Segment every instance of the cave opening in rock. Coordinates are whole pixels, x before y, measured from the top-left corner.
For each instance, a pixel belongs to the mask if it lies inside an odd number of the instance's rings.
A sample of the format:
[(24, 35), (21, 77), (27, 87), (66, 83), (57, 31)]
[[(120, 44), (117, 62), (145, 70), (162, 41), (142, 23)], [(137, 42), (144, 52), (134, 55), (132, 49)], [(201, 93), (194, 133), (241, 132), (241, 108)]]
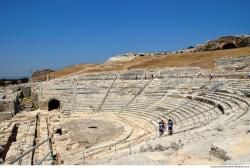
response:
[(234, 45), (236, 44), (231, 43), (227, 43), (223, 45), (222, 48), (223, 49), (229, 49), (238, 48)]
[(57, 99), (53, 99), (49, 101), (48, 106), (48, 111), (50, 111), (56, 109), (60, 109), (60, 101), (56, 100)]

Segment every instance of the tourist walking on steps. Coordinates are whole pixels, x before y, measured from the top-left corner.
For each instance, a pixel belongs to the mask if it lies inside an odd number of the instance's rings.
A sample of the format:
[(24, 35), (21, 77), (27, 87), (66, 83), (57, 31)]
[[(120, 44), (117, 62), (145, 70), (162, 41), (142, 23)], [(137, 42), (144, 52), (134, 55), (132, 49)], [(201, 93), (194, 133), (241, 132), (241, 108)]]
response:
[(172, 135), (173, 133), (173, 122), (170, 118), (168, 121), (168, 131), (169, 135)]
[(209, 74), (209, 80), (211, 81), (213, 78), (213, 73), (211, 71)]
[(164, 133), (166, 126), (166, 125), (163, 119), (159, 122), (159, 131), (161, 137)]

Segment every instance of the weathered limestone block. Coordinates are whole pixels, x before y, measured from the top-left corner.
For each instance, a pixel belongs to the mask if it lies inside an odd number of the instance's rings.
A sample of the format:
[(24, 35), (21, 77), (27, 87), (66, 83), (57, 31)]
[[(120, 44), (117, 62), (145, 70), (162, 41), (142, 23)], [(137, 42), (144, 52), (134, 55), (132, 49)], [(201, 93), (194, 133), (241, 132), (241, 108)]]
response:
[(172, 142), (170, 147), (172, 148), (170, 149), (177, 150), (181, 150), (179, 149), (183, 148), (184, 145), (183, 144), (181, 140), (177, 141), (179, 142)]
[(165, 146), (159, 143), (160, 144), (157, 144), (154, 150), (157, 151), (164, 151), (168, 149), (169, 148)]
[(156, 151), (164, 151), (169, 149), (176, 150), (181, 150), (179, 149), (183, 148), (183, 144), (181, 140), (171, 142), (167, 142), (167, 143), (161, 140), (156, 140), (158, 141), (152, 141), (145, 143), (143, 143), (140, 147), (139, 152), (141, 153), (149, 151), (151, 152)]
[(214, 156), (225, 161), (227, 160), (231, 160), (232, 158), (232, 157), (229, 152), (223, 145), (214, 143), (214, 144), (211, 145), (211, 149), (209, 153)]

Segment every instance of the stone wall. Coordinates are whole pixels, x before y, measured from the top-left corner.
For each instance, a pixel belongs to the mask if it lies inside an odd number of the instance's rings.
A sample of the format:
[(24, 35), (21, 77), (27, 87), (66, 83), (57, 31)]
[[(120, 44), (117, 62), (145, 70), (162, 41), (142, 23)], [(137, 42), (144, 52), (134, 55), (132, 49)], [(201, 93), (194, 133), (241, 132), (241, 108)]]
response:
[(31, 84), (29, 83), (25, 84), (23, 84), (12, 86), (11, 87), (12, 91), (15, 92), (22, 92), (23, 96), (26, 97), (30, 97), (31, 95)]

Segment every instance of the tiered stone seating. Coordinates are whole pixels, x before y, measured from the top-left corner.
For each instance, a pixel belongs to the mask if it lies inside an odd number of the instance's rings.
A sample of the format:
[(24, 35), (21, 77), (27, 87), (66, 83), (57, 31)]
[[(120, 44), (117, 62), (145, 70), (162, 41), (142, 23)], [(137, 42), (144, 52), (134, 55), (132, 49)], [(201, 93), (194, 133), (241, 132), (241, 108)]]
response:
[(171, 92), (177, 92), (180, 90), (184, 90), (181, 88), (185, 86), (190, 83), (190, 79), (184, 78), (177, 78), (179, 79), (173, 78), (165, 78), (163, 79), (158, 79), (154, 80), (144, 89), (143, 93), (136, 98), (125, 110), (124, 112), (130, 113), (134, 113), (138, 115), (146, 115), (159, 121), (163, 117), (163, 112), (157, 113), (152, 113), (153, 110), (151, 106), (152, 105), (156, 102), (161, 100), (167, 94)]
[(115, 83), (102, 107), (101, 111), (99, 112), (119, 112), (123, 107), (127, 103), (134, 97), (147, 82), (150, 82), (147, 80), (120, 80), (118, 79)]
[(159, 75), (159, 77), (197, 77), (197, 75), (201, 72), (203, 71), (199, 68), (193, 67), (194, 68), (188, 67), (183, 67), (181, 68), (170, 68), (162, 69)]
[(231, 91), (236, 91), (244, 93), (248, 93), (249, 96), (250, 88), (250, 80), (246, 79), (229, 79), (225, 81), (225, 85), (222, 87), (221, 88), (221, 89)]
[(233, 94), (220, 92), (218, 91), (219, 92), (205, 93), (204, 93), (194, 98), (197, 99), (208, 102), (210, 104), (212, 104), (216, 106), (220, 109), (223, 114), (227, 114), (230, 113), (235, 112), (240, 109), (242, 105), (244, 109), (245, 108), (248, 107), (249, 104), (247, 100), (244, 99), (244, 97), (241, 97), (237, 95)]
[(114, 79), (116, 77), (114, 73), (110, 73), (106, 74), (98, 73), (100, 74), (80, 74), (72, 76), (68, 78), (63, 78), (41, 83), (36, 83), (36, 85), (33, 85), (33, 89), (39, 96), (41, 100), (57, 99), (60, 100), (61, 108), (63, 113), (86, 112), (92, 112), (97, 109)]
[(143, 70), (133, 70), (128, 72), (122, 73), (119, 74), (119, 79), (124, 80), (136, 80), (136, 76), (137, 78), (137, 80), (141, 80), (145, 78), (145, 74), (147, 79), (147, 76), (149, 79), (149, 74)]
[(73, 75), (74, 79), (76, 77), (78, 77), (79, 80), (84, 80), (82, 81), (91, 80), (113, 80), (114, 78), (118, 73), (119, 72), (100, 72), (98, 73), (93, 73), (79, 74), (79, 73), (75, 75)]
[(211, 105), (193, 100), (192, 100), (185, 98), (168, 97), (164, 97), (161, 101), (157, 102), (151, 109), (154, 113), (164, 113), (165, 118), (167, 119), (171, 118), (177, 126), (177, 129), (175, 129), (175, 132), (180, 132), (180, 127), (183, 130), (182, 128), (187, 129), (191, 129), (187, 127), (187, 125), (194, 126), (198, 123), (197, 122), (203, 123), (211, 120), (216, 118), (219, 114), (218, 109), (215, 108)]
[[(127, 115), (122, 114), (118, 115), (108, 112), (104, 113), (95, 113), (93, 117), (91, 114), (75, 114), (71, 115), (71, 119), (72, 118), (80, 119), (82, 115), (83, 118), (88, 117), (94, 118), (96, 119), (107, 120), (111, 122), (115, 122), (118, 123), (124, 127), (124, 131), (122, 135), (118, 138), (113, 140), (104, 142), (86, 149), (85, 150), (86, 163), (90, 159), (98, 157), (104, 156), (108, 153), (114, 153), (116, 147), (116, 150), (128, 150), (129, 140), (131, 145), (140, 143), (146, 138), (153, 133), (156, 134), (152, 124), (149, 124), (147, 120), (135, 116)], [(61, 135), (54, 134), (54, 138), (56, 143), (56, 152), (60, 153), (60, 157), (64, 162), (64, 164), (82, 164), (83, 156), (83, 147), (78, 145), (68, 138), (67, 137), (70, 133), (65, 134)], [(60, 118), (60, 123), (68, 121), (63, 118)], [(64, 146), (68, 143), (68, 147)], [(52, 123), (52, 126), (57, 123)], [(73, 150), (70, 149), (73, 148)]]
[(92, 80), (84, 81), (82, 80), (77, 82), (77, 89), (76, 108), (76, 112), (94, 112), (97, 110), (105, 96), (113, 80)]
[[(123, 122), (129, 125), (132, 130), (131, 134), (122, 140), (118, 141), (117, 140), (112, 144), (114, 144), (111, 149), (111, 152), (110, 150), (103, 153), (97, 153), (95, 156), (96, 158), (103, 157), (109, 153), (114, 153), (114, 145), (116, 145), (116, 150), (129, 150), (129, 143), (128, 143), (129, 141), (131, 146), (132, 146), (142, 142), (146, 140), (148, 138), (153, 136), (151, 135), (155, 135), (155, 131), (157, 131), (153, 128), (155, 127), (153, 123), (149, 123), (149, 121), (145, 118), (139, 116), (135, 116), (131, 115), (128, 113), (123, 113), (118, 116), (118, 117), (121, 122)], [(96, 151), (93, 152), (96, 153)]]
[(169, 90), (171, 90), (175, 89), (180, 86), (185, 84), (191, 80), (187, 78), (165, 78), (163, 79), (157, 79), (153, 81), (152, 82), (145, 90), (146, 94), (148, 91), (148, 94), (153, 93), (158, 93), (165, 94), (169, 92)]
[(130, 104), (121, 112), (123, 113), (127, 112), (128, 113), (137, 113), (139, 115), (140, 113), (144, 113), (147, 112), (148, 109), (151, 105), (152, 104), (161, 98), (162, 98), (162, 95), (152, 95), (152, 97), (151, 97), (147, 95), (144, 94), (140, 95)]
[[(193, 100), (181, 98), (168, 98), (168, 96), (163, 97), (165, 94), (159, 94), (159, 88), (161, 85), (164, 91), (164, 85), (165, 83), (168, 89), (163, 93), (169, 92), (170, 88), (172, 93), (173, 89), (177, 93), (178, 91), (188, 87), (187, 85), (197, 84), (192, 90), (195, 91), (199, 91), (199, 89), (205, 86), (208, 86), (212, 88), (217, 86), (219, 83), (221, 86), (221, 81), (214, 81), (213, 83), (209, 83), (208, 80), (200, 79), (196, 80), (196, 81), (183, 78), (179, 78), (177, 79), (166, 79), (167, 82), (160, 81), (156, 79), (143, 91), (143, 93), (138, 96), (129, 106), (125, 108), (122, 114), (127, 114), (144, 117), (151, 119), (155, 124), (162, 118), (168, 119), (169, 118), (173, 118), (174, 122), (182, 127), (185, 125), (195, 126), (195, 123), (200, 122), (202, 124), (206, 123), (211, 120), (217, 118), (220, 114), (219, 110), (212, 105)], [(176, 80), (179, 80), (179, 84), (180, 85), (176, 84)], [(165, 112), (170, 111), (170, 114)], [(167, 104), (163, 105), (165, 101)], [(153, 107), (150, 106), (154, 103)], [(171, 112), (172, 109), (175, 112)]]
[[(113, 142), (108, 142), (94, 146), (87, 150), (87, 155), (96, 156), (104, 155), (111, 152), (109, 148), (116, 143), (119, 150), (127, 149), (128, 145), (120, 142), (130, 141), (134, 144), (141, 142), (146, 135), (155, 135), (158, 127), (158, 123), (163, 117), (166, 121), (170, 118), (175, 122), (174, 133), (179, 133), (204, 126), (217, 119), (224, 114), (241, 112), (249, 107), (249, 99), (243, 95), (250, 89), (249, 80), (240, 80), (216, 78), (210, 81), (207, 77), (197, 77), (200, 72), (199, 68), (172, 68), (162, 70), (155, 80), (152, 76), (159, 72), (155, 70), (149, 71), (143, 70), (124, 72), (120, 72), (118, 76), (116, 72), (108, 72), (92, 74), (79, 74), (48, 82), (44, 82), (43, 87), (45, 96), (41, 99), (58, 98), (61, 102), (62, 111), (67, 111), (72, 114), (71, 117), (75, 115), (80, 116), (82, 112), (88, 115), (101, 115), (98, 117), (110, 119), (110, 121), (119, 121), (124, 122), (126, 128), (131, 130)], [(65, 140), (57, 144), (58, 151), (68, 163), (78, 163), (83, 154), (76, 154), (60, 147), (67, 141)], [(156, 130), (147, 132), (148, 124)], [(77, 149), (82, 152), (77, 146), (72, 145), (75, 153)], [(59, 139), (64, 139), (61, 137), (56, 137)], [(100, 112), (98, 113), (90, 113), (92, 112)]]

